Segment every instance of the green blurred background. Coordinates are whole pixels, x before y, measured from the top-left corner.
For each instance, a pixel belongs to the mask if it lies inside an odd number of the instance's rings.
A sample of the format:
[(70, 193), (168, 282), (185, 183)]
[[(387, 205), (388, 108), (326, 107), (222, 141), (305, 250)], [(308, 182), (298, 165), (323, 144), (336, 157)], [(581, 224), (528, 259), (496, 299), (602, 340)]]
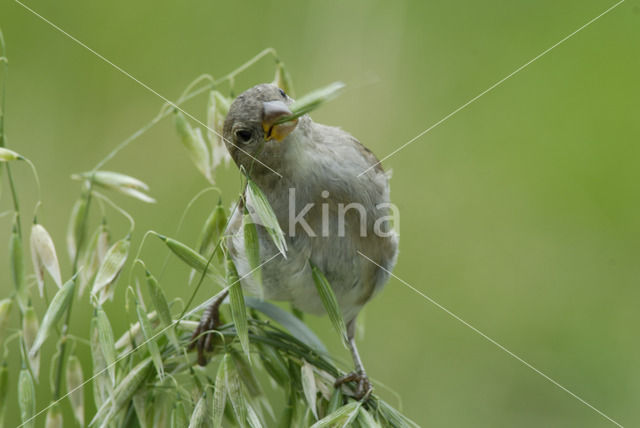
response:
[[(626, 427), (640, 425), (640, 145), (640, 4), (629, 0), (383, 163), (393, 170), (392, 199), (400, 208), (401, 253), (394, 273)], [(266, 47), (275, 47), (293, 75), (298, 95), (338, 79), (347, 82), (348, 90), (339, 98), (313, 114), (316, 121), (344, 127), (381, 158), (614, 4), (610, 1), (431, 1), (191, 2), (124, 1), (98, 2), (29, 0), (29, 6), (166, 97), (175, 99), (190, 80), (205, 71), (221, 77)], [(393, 278), (384, 291), (367, 307), (360, 349), (370, 376), (390, 389), (378, 385), (378, 393), (397, 405), (392, 389), (400, 395), (404, 412), (423, 426), (479, 427), (516, 426), (606, 427), (613, 424)], [(43, 192), (39, 220), (51, 231), (68, 276), (64, 238), (71, 206), (80, 191), (69, 175), (92, 168), (108, 151), (155, 115), (163, 101), (11, 0), (0, 3), (0, 23), (6, 40), (10, 65), (7, 98), (6, 126), (9, 146), (30, 158), (38, 166)], [(173, 235), (187, 201), (205, 185), (180, 144), (171, 121), (167, 119), (123, 152), (106, 167), (138, 177), (149, 183), (158, 203), (152, 206), (114, 195), (137, 219), (136, 243), (148, 228)], [(14, 168), (22, 200), (24, 222), (27, 226), (37, 196), (27, 168)], [(179, 237), (193, 243), (215, 196), (195, 204)], [(236, 80), (238, 90), (273, 78), (273, 61), (267, 58)], [(173, 260), (163, 282), (170, 297), (187, 297), (184, 268)], [(348, 359), (326, 319), (311, 317), (311, 325), (340, 357)], [(228, 203), (238, 191), (238, 173), (233, 167), (216, 176)], [(74, 307), (72, 331), (86, 336), (91, 306)], [(0, 246), (0, 296), (12, 291), (5, 244)], [(38, 409), (47, 404), (47, 357), (55, 348), (48, 342), (43, 357)], [(166, 251), (152, 240), (143, 255), (158, 269)], [(11, 217), (1, 218), (0, 242), (8, 242)], [(188, 111), (203, 118), (204, 98), (185, 106)], [(123, 280), (117, 299), (105, 308), (113, 314), (123, 306)], [(126, 224), (111, 214), (114, 235), (123, 234)], [(9, 403), (9, 427), (18, 422), (15, 401)], [(11, 355), (12, 385), (17, 377), (18, 357)], [(7, 189), (3, 190), (0, 210), (11, 207)], [(118, 336), (127, 319), (113, 319)], [(87, 348), (77, 348), (89, 371)], [(203, 299), (214, 290), (204, 290), (197, 298)]]

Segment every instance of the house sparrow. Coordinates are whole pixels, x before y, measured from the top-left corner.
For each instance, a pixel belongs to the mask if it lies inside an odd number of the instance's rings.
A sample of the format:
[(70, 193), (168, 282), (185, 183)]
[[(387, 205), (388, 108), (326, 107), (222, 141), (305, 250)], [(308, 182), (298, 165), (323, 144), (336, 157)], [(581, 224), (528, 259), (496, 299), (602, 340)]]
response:
[[(302, 311), (318, 314), (324, 313), (324, 307), (313, 281), (311, 263), (323, 272), (333, 289), (347, 326), (348, 345), (354, 361), (355, 371), (337, 380), (337, 384), (349, 381), (356, 381), (356, 396), (362, 397), (372, 389), (355, 344), (355, 324), (357, 315), (363, 307), (384, 285), (396, 261), (398, 240), (390, 221), (388, 176), (383, 170), (376, 157), (354, 137), (339, 128), (316, 124), (307, 114), (294, 121), (278, 124), (279, 119), (292, 115), (288, 106), (294, 101), (273, 84), (260, 84), (244, 92), (233, 101), (224, 123), (224, 136), (226, 147), (237, 166), (243, 169), (265, 194), (285, 235), (287, 247), (286, 256), (277, 256), (278, 250), (263, 227), (258, 226), (260, 261), (272, 260), (262, 266), (262, 289), (266, 299), (288, 301)], [(235, 209), (227, 227), (228, 249), (240, 276), (243, 289), (249, 292), (256, 291), (257, 287), (245, 254), (242, 221), (242, 209)], [(212, 342), (205, 332), (214, 329), (219, 321), (218, 310), (224, 294), (206, 310), (193, 338), (193, 346), (198, 348), (199, 362), (206, 365), (204, 353)], [(252, 211), (252, 201), (243, 197), (239, 203)], [(363, 254), (385, 269), (380, 268), (357, 253)]]

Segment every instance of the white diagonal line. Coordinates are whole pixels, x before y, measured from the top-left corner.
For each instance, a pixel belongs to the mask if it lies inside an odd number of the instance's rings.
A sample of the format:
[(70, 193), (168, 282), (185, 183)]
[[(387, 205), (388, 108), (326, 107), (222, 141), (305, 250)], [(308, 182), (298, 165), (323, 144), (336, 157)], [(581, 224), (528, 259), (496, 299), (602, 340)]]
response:
[(459, 112), (519, 72), (558, 46), (614, 9), (626, 0), (621, 0), (571, 33), (527, 62), (474, 97), (426, 129), (421, 132), (398, 148), (393, 151), (368, 168), (361, 172), (358, 176), (359, 177), (379, 164), (397, 153)]
[(511, 351), (460, 317), (425, 294), (377, 263), (367, 256), (358, 250), (358, 254), (380, 268), (431, 303), (433, 304), (461, 323), (475, 332), (493, 344), (503, 351), (535, 372), (579, 401), (619, 427), (623, 428), (623, 426), (565, 387)]
[[(52, 402), (47, 406), (39, 411), (28, 419), (21, 423), (17, 428), (21, 428), (60, 402), (75, 391), (83, 387), (98, 376), (104, 373), (113, 366), (133, 353), (143, 346), (157, 338), (170, 328), (173, 327), (189, 316), (205, 306), (199, 305), (197, 308), (191, 311), (186, 315), (175, 320), (169, 325), (165, 327), (130, 351), (126, 353), (79, 385), (58, 399)], [(248, 276), (253, 274), (253, 272), (265, 265), (281, 254), (276, 252), (276, 254), (229, 285), (222, 290), (227, 290), (232, 286)], [(209, 299), (206, 303), (209, 303)]]
[(209, 127), (201, 121), (161, 94), (159, 93), (149, 86), (136, 78), (128, 72), (88, 46), (67, 32), (26, 5), (19, 0), (14, 0), (14, 1), (33, 14), (75, 42), (86, 49), (105, 62), (117, 70), (160, 98), (173, 108), (178, 110), (205, 128), (235, 147), (242, 152), (277, 175), (282, 178), (282, 175), (250, 154)]

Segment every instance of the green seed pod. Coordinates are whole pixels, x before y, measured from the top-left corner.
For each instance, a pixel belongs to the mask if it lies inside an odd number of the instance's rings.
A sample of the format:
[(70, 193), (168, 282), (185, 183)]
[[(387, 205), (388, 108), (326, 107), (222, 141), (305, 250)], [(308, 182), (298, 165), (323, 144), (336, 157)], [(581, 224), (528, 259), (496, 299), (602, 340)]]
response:
[(254, 209), (257, 216), (256, 222), (264, 227), (267, 231), (274, 244), (285, 258), (286, 257), (287, 245), (284, 235), (277, 218), (267, 198), (257, 184), (251, 180), (248, 180), (246, 189), (247, 193), (247, 198), (249, 202)]
[(190, 419), (189, 428), (201, 428), (207, 426), (207, 407), (206, 390), (200, 398), (197, 403), (192, 414)]
[[(184, 244), (174, 239), (157, 234), (158, 238), (162, 240), (173, 253), (186, 263), (186, 264), (200, 272), (204, 272), (207, 267), (207, 260), (195, 251)], [(210, 264), (207, 273), (210, 274), (214, 272)]]
[(260, 256), (260, 246), (257, 228), (245, 206), (243, 217), (243, 228), (245, 251), (251, 274), (256, 283), (258, 289), (256, 293), (261, 300), (264, 300), (264, 293), (262, 285), (262, 276)]
[(207, 127), (208, 129), (207, 136), (210, 142), (212, 154), (212, 170), (224, 162), (226, 166), (230, 162), (231, 157), (223, 141), (223, 127), (225, 118), (230, 108), (231, 100), (224, 97), (219, 91), (213, 90), (210, 94), (207, 110)]
[(6, 411), (7, 404), (9, 396), (8, 381), (8, 368), (7, 364), (4, 360), (0, 366), (0, 427), (4, 427), (4, 419)]
[(66, 381), (69, 400), (75, 417), (80, 426), (84, 426), (84, 408), (83, 375), (82, 366), (79, 360), (75, 355), (71, 355), (67, 361), (66, 374)]
[(343, 395), (341, 389), (342, 388), (335, 388), (332, 395), (327, 408), (327, 414), (333, 413), (334, 412), (339, 408), (343, 406)]
[(119, 274), (122, 270), (127, 259), (130, 246), (130, 235), (113, 244), (108, 250), (95, 278), (91, 293), (92, 296), (98, 299), (99, 304), (103, 304), (108, 299), (112, 298), (113, 294), (113, 290), (110, 286), (115, 282)]
[(114, 190), (148, 203), (154, 203), (155, 200), (143, 192), (150, 190), (145, 183), (138, 179), (124, 174), (108, 171), (95, 171), (72, 176), (72, 178), (82, 180), (87, 180), (99, 186), (107, 189)]
[(11, 310), (13, 305), (13, 301), (9, 297), (4, 299), (0, 300), (0, 343), (2, 342), (4, 334), (8, 330), (6, 329), (10, 316)]
[(151, 357), (145, 359), (132, 368), (128, 373), (119, 383), (117, 387), (113, 390), (112, 399), (103, 403), (90, 423), (90, 425), (94, 425), (98, 421), (103, 420), (103, 426), (107, 426), (110, 421), (132, 398), (136, 392), (138, 392), (151, 372), (153, 367)]
[(226, 377), (225, 382), (228, 395), (233, 410), (237, 420), (243, 427), (247, 418), (247, 405), (238, 374), (234, 365), (227, 361), (226, 368)]
[(106, 362), (101, 347), (99, 338), (98, 323), (95, 313), (91, 320), (90, 327), (90, 337), (91, 349), (93, 382), (92, 383), (93, 397), (96, 409), (99, 409), (106, 400), (109, 394), (111, 385), (109, 375), (105, 372), (106, 366)]
[(36, 407), (36, 401), (34, 381), (28, 369), (24, 368), (20, 372), (18, 382), (18, 403), (20, 411), (22, 426), (34, 428), (35, 424), (35, 418), (34, 418)]
[(213, 91), (212, 94), (216, 101), (217, 109), (222, 119), (224, 119), (228, 113), (230, 109), (232, 103), (232, 99), (224, 96), (223, 94), (218, 91)]
[(132, 399), (133, 404), (134, 408), (140, 428), (146, 428), (147, 426), (146, 396), (143, 391), (135, 393)]
[[(171, 415), (171, 423), (170, 428), (182, 428), (188, 425), (187, 420), (186, 412), (183, 401), (179, 398), (174, 404)], [(214, 425), (214, 427), (220, 426), (222, 425)]]
[(82, 197), (76, 201), (72, 209), (67, 232), (66, 240), (68, 253), (71, 261), (73, 262), (79, 249), (78, 247), (84, 238), (86, 230), (86, 223), (85, 219), (88, 206), (86, 197)]
[(32, 258), (41, 298), (42, 297), (44, 284), (42, 274), (42, 268), (46, 269), (54, 280), (58, 287), (62, 287), (62, 282), (59, 264), (53, 240), (45, 228), (39, 224), (33, 224), (31, 231), (30, 243)]
[(46, 311), (34, 342), (29, 352), (29, 357), (34, 357), (38, 352), (43, 343), (50, 335), (56, 324), (67, 309), (72, 300), (75, 283), (75, 275), (73, 278), (66, 282), (53, 298)]
[[(137, 343), (141, 343), (143, 339), (140, 323), (136, 322), (137, 323), (131, 324), (129, 329), (125, 332), (117, 339), (115, 345), (117, 351), (123, 352), (127, 352), (131, 350), (133, 345)], [(157, 311), (153, 311), (149, 313), (148, 312), (147, 317), (151, 323), (154, 327), (159, 324), (158, 319)]]
[(109, 171), (96, 171), (94, 172), (90, 172), (79, 174), (73, 177), (93, 181), (94, 184), (110, 189), (127, 188), (145, 191), (150, 190), (147, 184), (136, 178), (120, 173)]
[(247, 356), (247, 358), (250, 358), (248, 323), (242, 288), (236, 268), (230, 257), (227, 257), (227, 283), (229, 287), (229, 296), (232, 318), (235, 325), (239, 341), (243, 350)]
[(167, 299), (162, 289), (153, 275), (147, 270), (145, 274), (146, 276), (146, 280), (154, 307), (161, 322), (161, 327), (166, 328), (165, 332), (168, 338), (177, 350), (179, 347), (179, 343), (175, 331), (172, 326), (173, 321)]
[(380, 424), (376, 421), (372, 415), (363, 408), (361, 407), (358, 415), (356, 420), (362, 428), (380, 428)]
[(295, 101), (289, 106), (292, 113), (291, 115), (282, 117), (275, 123), (278, 124), (293, 120), (316, 109), (321, 105), (335, 98), (342, 90), (345, 86), (345, 84), (341, 82), (335, 82), (323, 88), (318, 89), (301, 97)]
[(21, 297), (25, 291), (24, 286), (24, 275), (23, 252), (22, 238), (21, 238), (18, 230), (17, 215), (14, 222), (10, 239), (9, 251), (11, 263), (11, 268), (12, 278), (16, 289)]
[(281, 89), (291, 97), (295, 97), (292, 79), (289, 73), (286, 69), (283, 63), (279, 61), (276, 66), (276, 70), (275, 77), (273, 83)]
[(193, 162), (200, 172), (206, 177), (209, 182), (213, 182), (209, 165), (210, 159), (209, 151), (199, 128), (193, 129), (190, 125), (181, 111), (177, 110), (175, 114), (176, 120), (176, 128), (184, 146), (187, 150)]
[(16, 152), (6, 148), (2, 147), (0, 147), (0, 162), (9, 162), (15, 160), (24, 160), (24, 157), (22, 156)]
[(161, 379), (164, 377), (164, 368), (161, 355), (154, 335), (154, 331), (147, 317), (147, 315), (141, 305), (136, 300), (136, 311), (138, 320), (141, 326), (142, 332), (145, 339), (145, 342), (157, 371)]
[(303, 360), (303, 363), (301, 367), (301, 381), (305, 398), (315, 418), (318, 419), (317, 408), (316, 404), (317, 396), (317, 390), (313, 368), (306, 360)]
[(224, 412), (226, 400), (226, 386), (227, 364), (229, 364), (229, 358), (228, 354), (225, 354), (218, 368), (215, 381), (215, 387), (213, 399), (213, 409), (212, 413), (213, 421), (213, 426), (216, 427), (222, 426), (222, 421), (224, 416)]
[[(27, 349), (31, 349), (32, 348), (39, 330), (39, 323), (33, 306), (29, 305), (25, 311), (23, 316), (22, 331), (24, 342)], [(34, 376), (37, 380), (39, 376), (40, 360), (40, 353), (38, 352), (33, 356), (29, 355), (29, 363)]]
[(352, 401), (350, 403), (340, 407), (336, 410), (314, 424), (312, 428), (321, 428), (339, 426), (349, 426), (357, 416), (360, 409), (361, 404), (360, 402)]
[[(204, 256), (208, 257), (218, 241), (223, 235), (227, 220), (226, 212), (222, 204), (221, 200), (219, 200), (215, 208), (207, 218), (200, 234), (199, 253)], [(218, 251), (218, 257), (221, 263), (223, 255), (222, 251)]]
[(116, 377), (116, 355), (113, 331), (107, 315), (101, 307), (98, 307), (96, 311), (96, 324), (98, 335), (98, 340), (99, 344), (109, 375), (111, 379), (112, 385), (115, 385)]
[[(88, 244), (82, 252), (78, 266), (80, 269), (78, 283), (78, 295), (82, 296), (86, 287), (93, 278), (103, 259), (100, 258), (98, 248), (101, 235), (106, 228), (105, 224), (103, 222), (96, 230), (93, 234)], [(107, 253), (108, 245), (104, 252)]]
[(63, 416), (60, 408), (58, 404), (54, 404), (48, 409), (45, 424), (45, 428), (63, 428)]

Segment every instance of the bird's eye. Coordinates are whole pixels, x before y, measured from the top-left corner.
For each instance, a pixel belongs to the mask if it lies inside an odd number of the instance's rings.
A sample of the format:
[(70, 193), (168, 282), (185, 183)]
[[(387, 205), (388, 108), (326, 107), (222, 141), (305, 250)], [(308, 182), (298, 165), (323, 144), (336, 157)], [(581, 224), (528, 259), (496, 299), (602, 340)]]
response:
[(243, 143), (246, 143), (250, 141), (252, 136), (252, 132), (249, 130), (245, 129), (241, 129), (241, 130), (236, 131), (235, 135), (236, 135), (237, 140)]
[(279, 89), (279, 91), (282, 97), (285, 98), (286, 98), (286, 94), (284, 90), (283, 89)]

